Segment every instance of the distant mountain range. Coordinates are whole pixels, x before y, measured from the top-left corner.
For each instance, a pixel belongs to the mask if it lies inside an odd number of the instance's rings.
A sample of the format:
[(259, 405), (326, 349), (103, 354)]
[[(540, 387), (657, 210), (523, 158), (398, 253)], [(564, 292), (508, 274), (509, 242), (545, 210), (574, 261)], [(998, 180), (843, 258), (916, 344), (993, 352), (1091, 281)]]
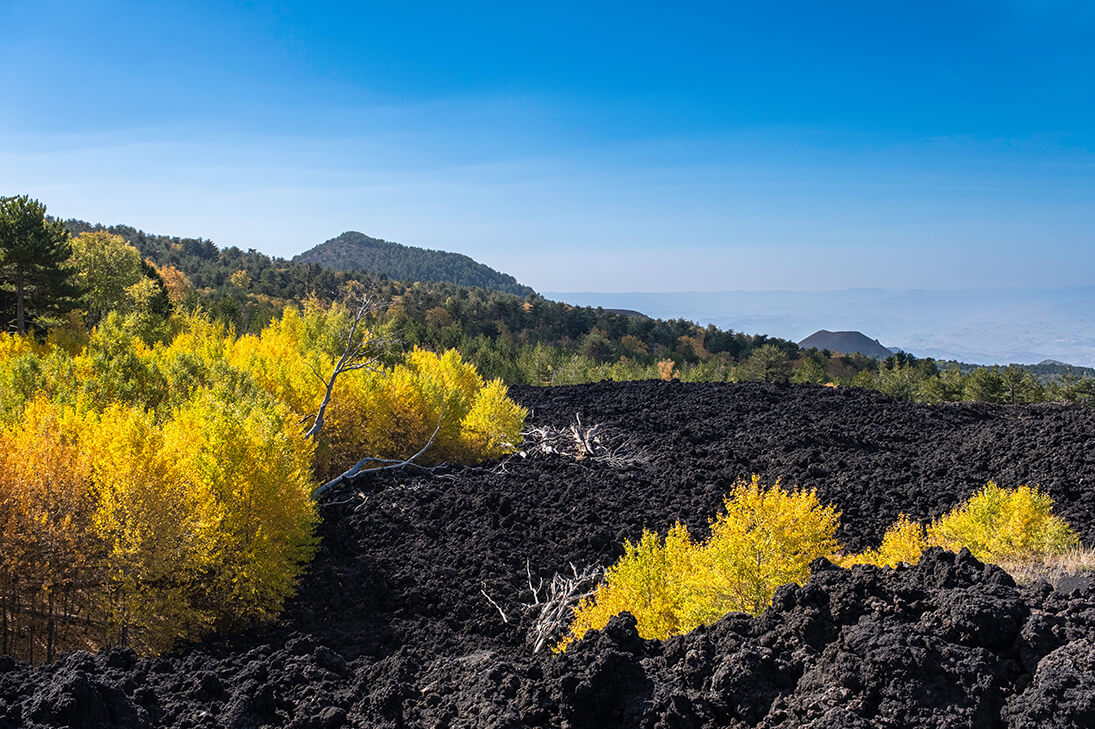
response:
[(858, 353), (871, 357), (882, 359), (888, 358), (896, 352), (884, 346), (876, 339), (871, 339), (859, 331), (839, 331), (835, 332), (822, 329), (800, 341), (799, 346), (805, 349), (813, 348), (846, 354)]
[(482, 287), (523, 296), (534, 293), (533, 289), (519, 283), (513, 276), (499, 272), (462, 254), (409, 246), (374, 238), (355, 231), (348, 231), (293, 257), (292, 262), (319, 264), (332, 269), (346, 271), (360, 271), (383, 274), (394, 280), (423, 281), (439, 281), (461, 285)]

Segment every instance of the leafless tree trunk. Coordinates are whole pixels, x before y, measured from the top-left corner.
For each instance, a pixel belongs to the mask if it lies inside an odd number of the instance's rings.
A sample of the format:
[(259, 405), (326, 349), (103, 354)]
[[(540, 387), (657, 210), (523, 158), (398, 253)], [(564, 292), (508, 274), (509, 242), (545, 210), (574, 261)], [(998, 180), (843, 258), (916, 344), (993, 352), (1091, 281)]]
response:
[(379, 339), (361, 335), (360, 331), (363, 318), (375, 308), (375, 303), (365, 295), (361, 295), (355, 306), (342, 353), (329, 376), (325, 377), (313, 368), (313, 372), (325, 385), (325, 394), (312, 425), (305, 434), (309, 438), (318, 438), (324, 424), (325, 412), (332, 398), (336, 381), (339, 375), (349, 371), (368, 368), (376, 365), (379, 357), (369, 354), (383, 342)]

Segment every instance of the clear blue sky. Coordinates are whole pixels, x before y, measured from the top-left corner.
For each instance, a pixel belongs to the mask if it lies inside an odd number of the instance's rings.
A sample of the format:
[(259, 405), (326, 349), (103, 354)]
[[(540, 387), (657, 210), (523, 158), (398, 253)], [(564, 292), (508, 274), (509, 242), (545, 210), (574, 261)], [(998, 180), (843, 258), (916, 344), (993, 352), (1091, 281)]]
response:
[(465, 252), (542, 290), (823, 289), (1095, 284), (1095, 3), (991, 2), (555, 3), (75, 2), (0, 2), (0, 194), (31, 193), (59, 216), (128, 224), (153, 232), (199, 236), (287, 257), (350, 228), (405, 243)]

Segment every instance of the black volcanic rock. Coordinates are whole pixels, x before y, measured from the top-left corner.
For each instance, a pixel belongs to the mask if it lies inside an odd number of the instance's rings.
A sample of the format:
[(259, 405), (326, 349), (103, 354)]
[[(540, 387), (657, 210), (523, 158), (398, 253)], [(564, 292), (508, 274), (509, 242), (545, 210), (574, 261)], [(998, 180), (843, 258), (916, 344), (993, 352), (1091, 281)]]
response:
[(871, 357), (882, 359), (892, 356), (895, 352), (883, 346), (877, 339), (872, 339), (857, 331), (844, 331), (834, 332), (822, 329), (799, 342), (799, 346), (805, 349), (813, 348), (846, 354), (858, 353)]
[[(1095, 579), (1017, 587), (1008, 575), (969, 556), (931, 549), (917, 567), (841, 569), (817, 559), (807, 585), (782, 587), (761, 617), (733, 614), (688, 635), (662, 642), (642, 640), (625, 614), (562, 654), (531, 654), (524, 641), (533, 620), (526, 564), (534, 580), (589, 563), (609, 565), (644, 526), (663, 531), (679, 518), (700, 536), (733, 480), (752, 473), (812, 487), (843, 511), (842, 542), (855, 549), (874, 544), (900, 511), (922, 520), (945, 511), (993, 478), (1002, 484), (1039, 483), (1089, 544), (1095, 536), (1095, 463), (1090, 445), (1095, 409), (1078, 406), (913, 405), (863, 390), (804, 386), (716, 385), (646, 382), (512, 390), (538, 423), (603, 423), (602, 433), (631, 437), (649, 461), (624, 469), (551, 457), (511, 458), (504, 467), (455, 470), (438, 477), (392, 472), (365, 478), (322, 507), (321, 550), (279, 623), (207, 641), (161, 658), (134, 658), (131, 653), (72, 654), (51, 666), (30, 667), (0, 658), (0, 729), (66, 727), (78, 716), (100, 727), (679, 727), (1091, 727), (1095, 695), (1091, 636), (1095, 634)], [(508, 614), (505, 623), (484, 592)]]

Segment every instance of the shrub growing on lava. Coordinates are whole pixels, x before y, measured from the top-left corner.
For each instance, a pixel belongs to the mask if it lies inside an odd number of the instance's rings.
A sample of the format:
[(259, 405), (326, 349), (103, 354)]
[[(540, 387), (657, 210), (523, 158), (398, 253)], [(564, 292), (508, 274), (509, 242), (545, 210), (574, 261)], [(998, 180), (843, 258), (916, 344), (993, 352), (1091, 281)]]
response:
[(980, 560), (988, 562), (1021, 562), (1039, 560), (1066, 552), (1079, 546), (1079, 537), (1066, 522), (1052, 514), (1052, 500), (1049, 495), (1028, 486), (1020, 486), (1014, 489), (1002, 489), (992, 481), (962, 505), (935, 520), (928, 528), (928, 542), (954, 551), (964, 547)]
[(1079, 537), (1069, 525), (1052, 513), (1052, 498), (1035, 488), (1020, 486), (1014, 489), (1004, 489), (991, 482), (967, 500), (932, 522), (927, 528), (903, 515), (888, 529), (879, 548), (839, 558), (839, 563), (846, 567), (861, 564), (893, 567), (900, 563), (916, 564), (927, 546), (939, 546), (952, 551), (966, 548), (981, 561), (1000, 564), (1039, 563), (1051, 557), (1065, 553), (1079, 546)]
[(866, 564), (884, 567), (895, 567), (901, 563), (916, 564), (924, 550), (929, 546), (924, 527), (917, 522), (911, 520), (902, 513), (896, 522), (888, 528), (879, 547), (874, 549), (870, 549), (858, 554), (852, 554), (838, 560), (841, 566), (848, 567), (861, 564)]
[(152, 653), (217, 628), (231, 627), (276, 616), (314, 550), (316, 475), (365, 457), (408, 458), (430, 443), (420, 462), (480, 462), (516, 448), (526, 412), (509, 398), (501, 381), (487, 383), (453, 350), (440, 355), (416, 349), (404, 359), (392, 355), (341, 375), (319, 442), (306, 436), (345, 338), (346, 309), (310, 304), (301, 312), (289, 309), (258, 336), (239, 337), (197, 314), (174, 318), (171, 341), (147, 344), (132, 332), (127, 321), (111, 312), (75, 352), (0, 332), (0, 652), (49, 659), (62, 650), (128, 645)]
[(778, 483), (765, 488), (756, 475), (748, 482), (738, 483), (724, 502), (725, 511), (710, 523), (710, 535), (706, 541), (696, 542), (679, 522), (664, 537), (645, 529), (638, 543), (625, 542), (625, 555), (607, 571), (595, 594), (578, 602), (568, 634), (554, 648), (560, 652), (592, 630), (604, 628), (611, 617), (627, 610), (635, 616), (640, 637), (662, 640), (713, 622), (730, 612), (760, 613), (770, 602), (776, 587), (806, 581), (812, 559), (829, 556), (843, 566), (864, 565), (894, 567), (901, 563), (915, 564), (929, 545), (957, 551), (965, 546), (982, 562), (1038, 562), (1079, 546), (1078, 536), (1065, 522), (1052, 514), (1052, 499), (1035, 488), (1002, 489), (993, 482), (926, 528), (903, 514), (886, 532), (880, 546), (857, 554), (835, 556), (839, 547), (834, 537), (841, 515), (830, 505), (821, 505), (814, 491), (783, 490)]
[(635, 616), (641, 637), (664, 639), (716, 621), (725, 614), (736, 611), (758, 614), (768, 605), (776, 588), (787, 583), (802, 583), (809, 577), (809, 564), (818, 557), (832, 555), (838, 547), (835, 536), (840, 514), (830, 505), (821, 505), (814, 490), (783, 489), (779, 483), (767, 488), (754, 476), (750, 481), (737, 483), (724, 501), (724, 511), (711, 521), (709, 538), (701, 542), (693, 541), (685, 527), (677, 523), (663, 539), (646, 529), (638, 543), (626, 542), (624, 556), (606, 571), (605, 578), (594, 595), (579, 602), (569, 633), (555, 647), (559, 652), (591, 630), (604, 628), (611, 617), (626, 610)]

